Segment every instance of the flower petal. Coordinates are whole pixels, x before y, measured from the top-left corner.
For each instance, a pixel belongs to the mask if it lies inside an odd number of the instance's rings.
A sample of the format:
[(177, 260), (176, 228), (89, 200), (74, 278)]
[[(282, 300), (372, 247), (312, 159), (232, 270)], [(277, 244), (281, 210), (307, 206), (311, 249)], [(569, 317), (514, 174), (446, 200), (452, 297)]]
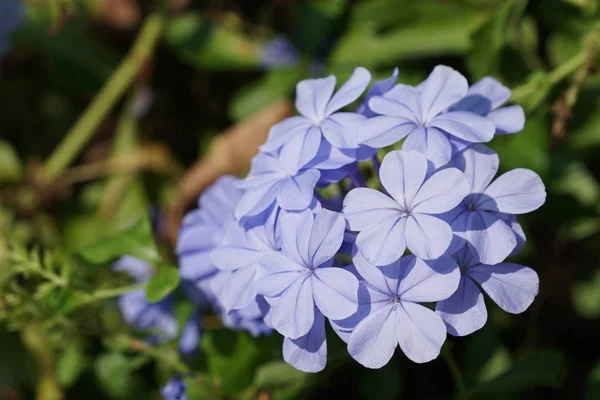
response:
[(511, 91), (497, 80), (491, 77), (485, 77), (469, 87), (467, 94), (453, 109), (456, 110), (473, 112), (483, 116), (496, 109), (509, 100), (511, 96)]
[(238, 220), (246, 216), (251, 216), (256, 215), (263, 211), (273, 204), (278, 194), (281, 183), (280, 181), (269, 181), (251, 189), (247, 189), (239, 200), (235, 210), (235, 216)]
[(283, 360), (300, 371), (314, 373), (318, 372), (324, 369), (327, 359), (327, 350), (325, 326), (325, 320), (322, 314), (316, 309), (314, 323), (309, 332), (305, 335), (297, 339), (284, 338), (283, 347)]
[(433, 174), (430, 178), (425, 181), (409, 204), (410, 210), (415, 213), (440, 214), (448, 211), (460, 204), (469, 192), (469, 186), (463, 173), (455, 168), (447, 168)]
[(312, 279), (313, 295), (316, 305), (323, 314), (329, 318), (334, 319), (343, 319), (349, 317), (357, 311), (358, 305), (358, 295), (359, 283), (356, 277), (351, 273), (343, 268), (333, 267), (327, 268), (317, 268), (314, 272), (314, 278)]
[(320, 172), (315, 169), (309, 169), (300, 172), (295, 176), (283, 180), (276, 196), (278, 205), (284, 210), (293, 211), (299, 211), (307, 209), (313, 200), (315, 188), (320, 176)]
[(191, 355), (197, 352), (201, 334), (200, 319), (200, 314), (197, 310), (188, 318), (188, 320), (181, 330), (178, 346), (179, 352), (185, 356)]
[(405, 271), (397, 289), (397, 293), (403, 301), (420, 302), (430, 302), (442, 300), (447, 298), (455, 292), (458, 286), (460, 278), (460, 271), (455, 261), (450, 256), (444, 256), (436, 260), (428, 261), (427, 262), (413, 256), (408, 256), (403, 258), (405, 267)]
[(345, 225), (345, 221), (341, 214), (327, 210), (322, 210), (315, 215), (310, 234), (310, 239), (308, 245), (308, 252), (312, 266), (316, 267), (333, 258), (341, 246), (344, 237)]
[(375, 112), (369, 107), (369, 100), (376, 96), (381, 96), (391, 89), (394, 85), (398, 77), (399, 73), (398, 68), (395, 68), (392, 75), (388, 78), (383, 79), (376, 82), (371, 87), (366, 94), (364, 102), (357, 108), (356, 112), (364, 115), (369, 118), (375, 116)]
[(446, 328), (444, 323), (440, 317), (433, 311), (421, 305), (409, 302), (402, 302), (401, 306), (396, 310), (397, 326), (396, 333), (398, 342), (402, 350), (409, 359), (417, 363), (424, 363), (435, 359), (439, 354), (442, 346), (446, 338)]
[(219, 298), (226, 311), (241, 309), (246, 307), (255, 300), (257, 294), (254, 283), (257, 267), (247, 267), (236, 271), (232, 274), (219, 295)]
[(282, 218), (280, 226), (280, 238), (283, 253), (290, 257), (302, 266), (307, 267), (312, 265), (311, 259), (312, 259), (309, 247), (314, 221), (314, 215), (309, 209), (298, 213), (287, 213)]
[(360, 114), (347, 112), (341, 112), (330, 116), (321, 123), (323, 135), (327, 140), (328, 142), (337, 147), (342, 148), (355, 149), (359, 147), (359, 131), (366, 118)]
[(295, 175), (302, 168), (312, 161), (317, 155), (322, 139), (321, 129), (317, 126), (313, 126), (303, 134), (299, 134), (289, 138), (289, 139), (281, 148), (278, 155), (278, 159), (281, 167), (290, 175)]
[(418, 257), (427, 260), (434, 259), (442, 256), (449, 247), (453, 237), (452, 229), (448, 223), (439, 218), (425, 214), (414, 214), (407, 218), (406, 229), (406, 245), (411, 252)]
[(349, 229), (353, 231), (360, 231), (374, 224), (379, 224), (391, 218), (399, 218), (402, 212), (398, 204), (390, 197), (374, 189), (368, 188), (355, 188), (350, 191), (344, 199), (342, 212), (346, 220)]
[(296, 281), (302, 278), (306, 273), (306, 269), (289, 258), (278, 252), (270, 252), (264, 254), (260, 261), (260, 266), (256, 273), (255, 288), (258, 293), (267, 297), (278, 297)]
[(530, 306), (539, 290), (539, 278), (536, 272), (530, 268), (521, 265), (509, 263), (501, 263), (494, 265), (478, 265), (467, 270), (467, 274), (481, 285), (481, 286), (497, 305), (505, 311), (514, 314), (522, 313)]
[(397, 344), (397, 326), (393, 304), (390, 301), (390, 304), (375, 311), (359, 323), (352, 333), (348, 342), (348, 350), (351, 356), (361, 364), (366, 367), (371, 368), (380, 368), (387, 364), (393, 355)]
[(440, 113), (456, 103), (464, 97), (468, 90), (468, 83), (465, 77), (453, 69), (447, 66), (440, 65), (435, 67), (426, 80), (420, 86), (421, 96), (420, 103), (423, 121), (429, 121)]
[(489, 119), (470, 112), (460, 111), (453, 111), (441, 114), (432, 120), (429, 126), (437, 128), (448, 134), (463, 140), (476, 143), (487, 142), (493, 138), (496, 128), (494, 122)]
[(376, 116), (365, 121), (360, 128), (359, 136), (360, 138), (360, 144), (375, 148), (381, 148), (395, 144), (419, 128), (413, 121), (402, 117), (382, 116)]
[(493, 121), (496, 126), (496, 135), (512, 134), (517, 133), (523, 130), (525, 123), (525, 114), (523, 108), (517, 105), (505, 107), (493, 111), (487, 115), (487, 118)]
[(407, 137), (402, 146), (402, 150), (408, 151), (413, 150), (421, 153), (437, 168), (447, 164), (450, 160), (452, 155), (452, 146), (447, 136), (441, 131), (435, 128), (430, 127), (428, 128), (419, 127), (410, 133)]
[(379, 173), (381, 183), (388, 193), (393, 197), (403, 210), (410, 211), (410, 206), (424, 181), (428, 170), (427, 160), (421, 153), (414, 151), (393, 151), (386, 154), (382, 161)]
[(272, 126), (269, 132), (268, 138), (264, 144), (259, 147), (262, 152), (274, 152), (293, 138), (299, 135), (303, 135), (314, 125), (311, 121), (305, 117), (299, 116), (294, 116), (285, 119), (283, 121)]
[(471, 245), (474, 252), (482, 263), (492, 265), (502, 262), (511, 252), (515, 247), (517, 243), (515, 234), (510, 227), (493, 213), (476, 211), (468, 213), (466, 239)]
[(378, 266), (387, 265), (396, 261), (403, 255), (406, 248), (406, 218), (389, 218), (379, 223), (371, 225), (359, 233), (356, 239), (356, 245), (358, 249), (367, 260), (371, 263)]
[(297, 339), (307, 334), (313, 325), (315, 317), (312, 284), (312, 280), (307, 276), (294, 282), (281, 296), (274, 307), (274, 311), (272, 323), (274, 328), (282, 335), (291, 339)]
[(480, 290), (470, 278), (463, 276), (460, 281), (459, 287), (453, 295), (446, 300), (440, 301), (436, 304), (436, 312), (444, 321), (446, 325), (448, 333), (454, 336), (466, 336), (482, 328), (485, 324), (487, 320), (487, 311), (484, 300), (483, 295)]
[(325, 115), (330, 115), (335, 112), (358, 99), (367, 87), (371, 79), (371, 75), (369, 71), (362, 67), (357, 67), (350, 78), (341, 86), (333, 96), (327, 105), (325, 112)]
[(325, 110), (335, 88), (336, 80), (334, 74), (324, 78), (303, 80), (297, 84), (296, 91), (296, 108), (302, 115), (314, 122), (320, 122), (325, 116)]
[(497, 211), (510, 214), (524, 214), (535, 210), (541, 206), (545, 201), (546, 197), (545, 187), (540, 177), (533, 171), (526, 169), (518, 168), (505, 173), (492, 182), (484, 192), (477, 205), (477, 208), (482, 210)]
[(496, 152), (482, 144), (473, 144), (454, 156), (452, 161), (452, 165), (462, 171), (470, 185), (471, 193), (482, 193), (493, 179), (499, 167), (499, 158)]

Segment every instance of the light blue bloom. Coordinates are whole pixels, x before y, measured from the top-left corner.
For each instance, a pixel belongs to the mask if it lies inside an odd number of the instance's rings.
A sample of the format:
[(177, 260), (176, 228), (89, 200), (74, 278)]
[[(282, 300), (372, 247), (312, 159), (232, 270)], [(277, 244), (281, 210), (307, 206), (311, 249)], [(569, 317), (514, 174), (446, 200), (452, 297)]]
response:
[(284, 67), (293, 67), (297, 66), (300, 60), (300, 56), (290, 41), (283, 37), (277, 37), (264, 44), (259, 59), (261, 65), (265, 68), (270, 69)]
[(281, 167), (293, 175), (309, 164), (318, 169), (336, 169), (355, 161), (355, 149), (359, 148), (358, 135), (358, 125), (367, 118), (359, 114), (338, 111), (359, 98), (369, 83), (371, 76), (366, 69), (359, 67), (342, 87), (334, 94), (336, 79), (333, 75), (325, 78), (305, 80), (298, 83), (296, 93), (296, 107), (301, 115), (289, 118), (271, 128), (267, 142), (260, 147), (261, 151), (271, 153), (279, 153)]
[(296, 214), (286, 214), (281, 220), (281, 251), (265, 253), (260, 260), (260, 266), (255, 283), (256, 291), (264, 297), (273, 306), (272, 326), (284, 336), (291, 339), (301, 338), (309, 332), (315, 323), (315, 308), (328, 318), (343, 319), (355, 312), (357, 308), (358, 281), (354, 275), (344, 269), (332, 266), (333, 258), (341, 246), (344, 234), (344, 221), (342, 215), (326, 210), (322, 210), (315, 214), (307, 210)]
[(175, 376), (169, 380), (165, 386), (161, 390), (161, 394), (164, 400), (187, 400), (187, 386), (180, 376)]
[(417, 88), (405, 85), (397, 85), (382, 96), (373, 97), (369, 102), (371, 110), (381, 115), (370, 119), (363, 124), (360, 143), (373, 148), (380, 148), (391, 145), (405, 138), (402, 150), (415, 150), (422, 153), (437, 167), (447, 164), (452, 156), (452, 146), (449, 138), (454, 137), (470, 143), (486, 142), (492, 139), (496, 128), (492, 120), (472, 112), (464, 111), (450, 111), (448, 110), (466, 96), (468, 89), (467, 80), (458, 72), (447, 66), (437, 66), (423, 83)]
[(455, 292), (460, 278), (460, 272), (454, 260), (447, 256), (431, 261), (424, 261), (414, 256), (406, 256), (389, 265), (378, 267), (371, 264), (357, 252), (353, 259), (356, 269), (362, 278), (361, 283), (363, 293), (357, 313), (345, 321), (340, 321), (336, 331), (341, 332), (340, 337), (347, 342), (350, 355), (367, 368), (379, 368), (387, 364), (393, 355), (395, 350), (399, 346), (406, 356), (414, 362), (423, 363), (435, 359), (439, 354), (446, 337), (446, 328), (441, 318), (433, 311), (418, 303), (439, 301), (447, 298)]
[(543, 182), (537, 174), (530, 170), (518, 168), (505, 173), (492, 182), (499, 166), (498, 154), (480, 143), (469, 147), (457, 154), (451, 163), (465, 173), (469, 186), (469, 193), (457, 207), (442, 217), (452, 225), (454, 233), (458, 238), (466, 240), (474, 253), (482, 263), (492, 265), (501, 262), (514, 251), (517, 246), (519, 236), (523, 236), (522, 231), (512, 216), (526, 213), (536, 210), (545, 202), (546, 194)]
[(22, 22), (25, 16), (25, 12), (23, 4), (21, 0), (4, 0), (0, 2), (0, 58), (7, 52), (10, 46), (10, 37), (13, 32)]
[(351, 231), (359, 232), (356, 241), (357, 248), (368, 261), (376, 265), (387, 265), (399, 259), (407, 248), (418, 257), (425, 259), (434, 259), (444, 255), (452, 240), (452, 229), (448, 223), (435, 215), (450, 211), (460, 203), (468, 192), (468, 185), (463, 174), (455, 168), (449, 168), (436, 172), (427, 178), (428, 168), (427, 160), (421, 153), (414, 151), (392, 151), (384, 157), (380, 171), (380, 182), (390, 196), (373, 189), (367, 188), (357, 188), (350, 191), (344, 200), (343, 214)]
[(440, 301), (436, 304), (436, 311), (443, 319), (447, 327), (448, 333), (454, 336), (465, 336), (478, 330), (484, 326), (487, 320), (487, 311), (481, 289), (504, 311), (514, 314), (522, 313), (529, 307), (538, 293), (539, 281), (537, 273), (531, 269), (521, 265), (503, 262), (493, 265), (486, 265), (479, 262), (467, 245), (453, 256), (461, 271), (460, 283), (455, 293), (447, 299)]

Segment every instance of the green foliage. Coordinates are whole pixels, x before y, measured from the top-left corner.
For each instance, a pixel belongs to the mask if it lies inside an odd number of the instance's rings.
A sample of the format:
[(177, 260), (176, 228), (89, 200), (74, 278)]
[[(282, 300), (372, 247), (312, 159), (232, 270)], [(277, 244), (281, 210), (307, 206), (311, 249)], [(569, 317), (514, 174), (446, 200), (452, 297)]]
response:
[(175, 290), (179, 284), (179, 274), (176, 268), (163, 267), (149, 280), (146, 286), (146, 297), (149, 302), (155, 303), (161, 300)]

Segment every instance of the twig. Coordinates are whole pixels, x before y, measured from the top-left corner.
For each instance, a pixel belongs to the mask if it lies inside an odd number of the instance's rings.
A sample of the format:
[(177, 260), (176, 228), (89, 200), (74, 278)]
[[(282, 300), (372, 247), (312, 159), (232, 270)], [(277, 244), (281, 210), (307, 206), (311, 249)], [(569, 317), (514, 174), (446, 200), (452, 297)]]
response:
[(59, 177), (65, 168), (74, 160), (91, 137), (100, 123), (116, 103), (133, 83), (136, 76), (146, 63), (161, 35), (164, 24), (164, 19), (161, 13), (154, 13), (147, 18), (132, 49), (126, 58), (118, 67), (90, 105), (67, 134), (64, 139), (48, 158), (45, 165), (45, 177), (48, 181), (52, 181)]

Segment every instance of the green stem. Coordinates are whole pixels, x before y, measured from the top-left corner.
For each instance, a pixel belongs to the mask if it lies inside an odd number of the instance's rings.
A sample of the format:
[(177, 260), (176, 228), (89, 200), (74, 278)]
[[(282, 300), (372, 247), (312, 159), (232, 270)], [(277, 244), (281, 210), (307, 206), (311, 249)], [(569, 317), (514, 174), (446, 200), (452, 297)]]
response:
[(164, 17), (159, 13), (154, 13), (147, 18), (131, 50), (127, 56), (112, 74), (108, 81), (84, 113), (66, 135), (64, 139), (48, 158), (45, 167), (46, 178), (51, 181), (57, 178), (70, 163), (74, 160), (91, 137), (98, 126), (115, 104), (131, 86), (137, 74), (151, 55), (153, 50), (161, 35), (164, 25)]
[(167, 365), (175, 371), (180, 374), (187, 374), (191, 372), (189, 368), (181, 361), (175, 357), (170, 357), (168, 353), (162, 352), (160, 348), (155, 348), (144, 343), (139, 341), (136, 341), (134, 346), (132, 342), (132, 347), (136, 349), (142, 353), (147, 355)]
[(455, 385), (457, 394), (456, 398), (463, 398), (466, 391), (466, 385), (463, 376), (457, 363), (452, 353), (447, 345), (442, 348), (442, 354), (447, 364), (453, 378)]
[(121, 287), (106, 289), (98, 290), (93, 292), (90, 297), (91, 301), (98, 301), (115, 297), (117, 297), (126, 293), (137, 290), (144, 289), (145, 284), (136, 284), (134, 285), (130, 285)]

